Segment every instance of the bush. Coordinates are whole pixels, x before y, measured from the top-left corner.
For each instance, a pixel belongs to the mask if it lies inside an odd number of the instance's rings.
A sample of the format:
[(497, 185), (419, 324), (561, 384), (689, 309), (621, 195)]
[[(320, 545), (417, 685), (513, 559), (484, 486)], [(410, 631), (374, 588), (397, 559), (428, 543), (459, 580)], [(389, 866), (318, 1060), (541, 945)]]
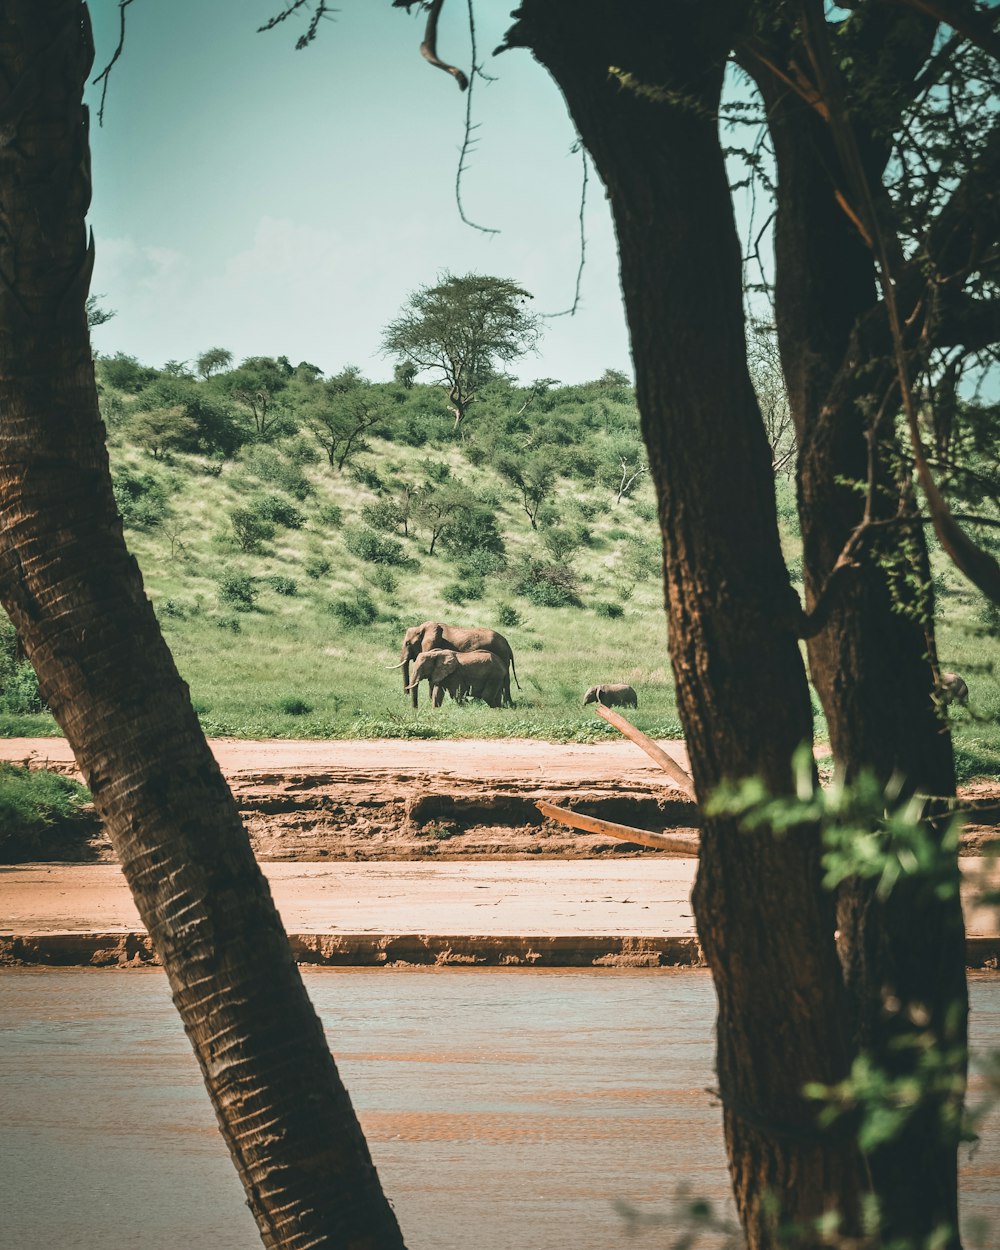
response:
[(314, 580), (319, 580), (331, 571), (331, 561), (325, 556), (318, 554), (314, 554), (307, 557), (303, 565), (303, 569), (307, 576)]
[(343, 517), (343, 510), (339, 505), (332, 503), (328, 503), (321, 506), (317, 511), (317, 519), (320, 524), (333, 528), (340, 527)]
[(256, 603), (258, 592), (254, 578), (247, 574), (234, 570), (227, 570), (220, 579), (218, 585), (218, 594), (220, 602), (239, 611), (245, 612), (252, 610)]
[(579, 549), (581, 543), (578, 534), (571, 530), (560, 527), (553, 527), (543, 532), (542, 539), (545, 546), (554, 559), (560, 562), (565, 562), (569, 556)]
[(379, 565), (367, 572), (366, 577), (374, 586), (388, 594), (394, 594), (398, 587), (398, 579), (387, 567)]
[(298, 463), (290, 462), (282, 457), (273, 447), (255, 445), (248, 448), (242, 453), (241, 460), (246, 471), (261, 480), (274, 484), (299, 501), (303, 501), (314, 493), (314, 488), (302, 471)]
[[(80, 821), (90, 796), (85, 788), (73, 779), (45, 770), (31, 770), (0, 761), (0, 861), (7, 862), (39, 850), (39, 844), (44, 834), (58, 824)], [(92, 822), (88, 817), (85, 824), (89, 827)]]
[(374, 503), (365, 505), (361, 509), (361, 519), (373, 529), (391, 533), (396, 531), (403, 521), (402, 512), (397, 504), (389, 500), (381, 500)]
[(235, 538), (240, 549), (246, 552), (259, 551), (263, 543), (273, 538), (276, 532), (276, 526), (270, 521), (261, 516), (252, 508), (237, 507), (231, 510), (230, 518)]
[(300, 529), (305, 522), (305, 515), (288, 500), (275, 495), (264, 495), (252, 501), (251, 508), (256, 515), (265, 521), (293, 529)]
[(14, 715), (29, 715), (46, 711), (46, 705), (40, 694), (36, 675), (30, 663), (19, 658), (17, 639), (13, 624), (0, 613), (0, 709)]
[(304, 700), (296, 697), (286, 697), (279, 700), (278, 705), (279, 710), (288, 715), (293, 716), (300, 716), (310, 714), (313, 710), (313, 706)]
[(620, 619), (624, 614), (624, 608), (620, 603), (614, 602), (599, 602), (594, 605), (594, 609), (597, 615), (610, 619)]
[(477, 601), (483, 599), (485, 592), (485, 584), (482, 578), (470, 577), (461, 582), (451, 583), (444, 586), (441, 591), (442, 597), (447, 603), (460, 606), (469, 601)]
[(378, 610), (370, 595), (366, 591), (358, 589), (351, 597), (333, 601), (330, 605), (330, 611), (342, 624), (349, 628), (359, 628), (373, 624), (378, 618)]
[(98, 370), (102, 379), (109, 385), (118, 390), (133, 394), (141, 393), (142, 389), (158, 378), (158, 371), (154, 368), (141, 365), (135, 357), (119, 352), (111, 357), (102, 357), (99, 362)]
[(124, 526), (131, 529), (148, 530), (154, 528), (161, 523), (168, 513), (165, 489), (150, 473), (138, 473), (125, 469), (113, 471), (112, 480), (114, 498)]
[(521, 615), (513, 605), (507, 602), (500, 602), (497, 606), (495, 615), (498, 624), (503, 627), (515, 627), (523, 623)]
[(298, 586), (295, 580), (290, 577), (280, 574), (275, 574), (264, 579), (267, 584), (278, 594), (284, 596), (293, 596), (297, 594), (298, 590)]
[(157, 603), (156, 608), (157, 616), (161, 618), (184, 619), (187, 613), (183, 606), (175, 600), (171, 598), (167, 598)]
[(507, 564), (505, 556), (489, 550), (482, 549), (471, 552), (460, 560), (457, 567), (460, 575), (463, 579), (477, 578), (482, 579), (497, 575), (505, 569)]
[(459, 507), (450, 518), (441, 534), (440, 543), (442, 549), (452, 555), (462, 557), (481, 551), (504, 557), (505, 544), (493, 510), (479, 503), (470, 501), (468, 505)]
[(351, 466), (350, 475), (353, 480), (377, 494), (382, 492), (385, 488), (385, 484), (376, 470), (370, 466), (359, 464)]
[(240, 633), (242, 628), (239, 619), (234, 616), (223, 616), (216, 619), (216, 624), (218, 628), (234, 633)]
[(384, 536), (365, 526), (356, 526), (345, 529), (345, 545), (350, 553), (369, 563), (392, 566), (405, 566), (408, 562), (401, 542), (387, 536)]
[(527, 557), (521, 564), (514, 577), (513, 591), (523, 596), (536, 605), (545, 607), (582, 606), (575, 574), (569, 566), (559, 563), (549, 563), (535, 557)]

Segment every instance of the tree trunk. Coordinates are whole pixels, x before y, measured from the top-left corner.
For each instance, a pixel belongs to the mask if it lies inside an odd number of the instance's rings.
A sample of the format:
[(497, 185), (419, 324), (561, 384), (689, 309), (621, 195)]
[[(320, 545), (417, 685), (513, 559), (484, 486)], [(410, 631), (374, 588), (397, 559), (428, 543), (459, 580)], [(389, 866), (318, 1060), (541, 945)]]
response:
[[(658, 492), (672, 663), (697, 792), (702, 803), (722, 781), (758, 774), (777, 795), (791, 791), (790, 760), (797, 746), (812, 739), (811, 713), (804, 671), (787, 613), (792, 593), (778, 542), (770, 452), (746, 367), (740, 254), (715, 116), (738, 6), (639, 2), (625, 9), (602, 0), (525, 0), (508, 42), (529, 47), (554, 76), (608, 191), (615, 220), (643, 431)], [(818, 832), (808, 828), (781, 840), (766, 832), (744, 833), (731, 821), (705, 813), (694, 903), (698, 930), (719, 996), (717, 1065), (728, 1153), (737, 1204), (751, 1250), (775, 1247), (782, 1241), (767, 1199), (773, 1197), (783, 1219), (804, 1227), (835, 1206), (852, 1228), (867, 1174), (854, 1141), (820, 1132), (802, 1090), (807, 1081), (842, 1078), (848, 1061), (843, 994), (835, 946), (833, 904), (820, 885)], [(622, 89), (607, 67), (629, 76), (638, 90)], [(807, 1231), (799, 1245), (820, 1245), (820, 1236)]]
[[(778, 209), (776, 221), (776, 315), (781, 350), (800, 447), (799, 490), (807, 600), (814, 606), (845, 543), (862, 519), (865, 501), (843, 481), (865, 481), (869, 471), (868, 416), (889, 396), (888, 414), (875, 439), (873, 500), (876, 520), (896, 516), (901, 490), (892, 470), (893, 374), (886, 332), (861, 334), (860, 325), (878, 303), (872, 255), (836, 201), (836, 158), (830, 135), (816, 113), (782, 86), (761, 77), (778, 164)], [(905, 790), (948, 798), (956, 793), (951, 744), (932, 702), (933, 623), (926, 549), (921, 524), (901, 521), (886, 545), (897, 553), (908, 550), (927, 581), (926, 603), (897, 576), (895, 601), (876, 545), (832, 592), (828, 623), (808, 644), (811, 671), (828, 723), (834, 759), (848, 781), (867, 769), (885, 783), (895, 776), (904, 779)], [(910, 1075), (917, 1055), (898, 1040), (915, 1032), (914, 1016), (924, 1019), (943, 1054), (961, 1055), (965, 1047), (967, 1003), (962, 915), (958, 894), (942, 901), (923, 881), (903, 878), (884, 903), (876, 899), (873, 882), (850, 881), (838, 892), (838, 924), (855, 1044), (894, 1078)], [(958, 1245), (957, 1118), (941, 1120), (942, 1107), (953, 1112), (963, 1096), (964, 1059), (954, 1066), (955, 1087), (948, 1097), (927, 1104), (892, 1141), (873, 1152), (870, 1163), (888, 1238), (922, 1240), (943, 1224), (957, 1231), (948, 1246)], [(878, 17), (872, 32), (886, 68), (895, 14)], [(874, 140), (861, 138), (878, 181), (881, 157)], [(930, 805), (928, 828), (939, 838), (941, 803)], [(907, 56), (920, 53), (921, 40), (911, 38), (902, 46)]]
[(38, 673), (42, 692), (70, 742), (160, 958), (264, 1241), (268, 1247), (400, 1247), (402, 1238), (379, 1184), (361, 1131), (290, 953), (287, 940), (231, 797), (202, 734), (125, 544), (114, 505), (84, 309), (90, 266), (84, 220), (90, 194), (87, 116), (80, 99), (92, 56), (88, 13), (80, 0), (9, 0), (0, 14), (0, 61), (6, 140), (0, 148), (0, 273), (0, 593)]

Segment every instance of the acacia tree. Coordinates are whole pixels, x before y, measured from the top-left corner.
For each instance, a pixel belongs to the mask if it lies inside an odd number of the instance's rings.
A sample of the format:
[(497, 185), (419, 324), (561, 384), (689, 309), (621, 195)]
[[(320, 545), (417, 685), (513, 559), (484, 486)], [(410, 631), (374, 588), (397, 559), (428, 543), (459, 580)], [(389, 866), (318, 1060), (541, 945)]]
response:
[(0, 8), (0, 104), (9, 141), (0, 146), (0, 268), (5, 276), (0, 291), (0, 597), (39, 676), (44, 698), (69, 741), (167, 976), (266, 1247), (401, 1247), (399, 1228), (382, 1192), (361, 1131), (292, 957), (285, 934), (232, 799), (198, 724), (122, 536), (99, 413), (85, 307), (92, 257), (83, 220), (90, 200), (87, 118), (81, 95), (93, 54), (87, 9), (79, 0), (10, 0)]
[(524, 307), (533, 296), (510, 280), (471, 273), (459, 277), (444, 273), (435, 286), (422, 287), (410, 295), (400, 316), (386, 327), (383, 336), (383, 350), (403, 362), (410, 362), (418, 372), (430, 370), (448, 389), (449, 406), (454, 415), (454, 430), (458, 430), (480, 387), (492, 377), (497, 362), (510, 363), (534, 348), (539, 335), (538, 319)]

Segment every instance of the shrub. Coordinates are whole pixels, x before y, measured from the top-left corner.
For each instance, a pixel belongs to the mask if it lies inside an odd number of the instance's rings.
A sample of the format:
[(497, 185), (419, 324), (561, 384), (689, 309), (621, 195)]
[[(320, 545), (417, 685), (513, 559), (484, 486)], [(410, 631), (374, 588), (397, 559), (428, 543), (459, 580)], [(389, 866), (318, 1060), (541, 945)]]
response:
[(350, 470), (350, 475), (353, 480), (377, 494), (382, 492), (386, 486), (375, 468), (361, 464), (354, 464)]
[(187, 613), (183, 606), (171, 598), (166, 598), (157, 605), (157, 615), (162, 618), (184, 619)]
[(556, 561), (564, 562), (573, 553), (578, 550), (581, 544), (578, 534), (571, 530), (560, 527), (552, 527), (543, 532), (542, 539), (545, 546)]
[(505, 542), (498, 526), (496, 517), (492, 509), (472, 500), (466, 505), (458, 508), (448, 520), (446, 527), (441, 531), (440, 546), (450, 554), (462, 557), (478, 551), (489, 552), (502, 557), (505, 553)]
[(289, 716), (300, 716), (310, 714), (313, 710), (313, 706), (304, 700), (296, 697), (284, 697), (278, 701), (278, 709)]
[(237, 507), (231, 510), (230, 518), (235, 538), (240, 549), (246, 552), (258, 551), (263, 543), (273, 538), (276, 532), (276, 527), (272, 522), (261, 516), (252, 508)]
[(135, 357), (119, 352), (111, 357), (101, 357), (99, 364), (99, 373), (105, 382), (119, 391), (135, 394), (141, 392), (143, 388), (158, 378), (158, 371), (151, 367), (141, 365)]
[(460, 560), (457, 567), (460, 575), (463, 579), (476, 578), (481, 579), (497, 575), (505, 569), (507, 564), (505, 555), (483, 549), (479, 549), (471, 552)]
[(136, 473), (126, 469), (113, 471), (112, 480), (115, 501), (124, 526), (128, 528), (146, 530), (154, 528), (166, 517), (168, 511), (165, 489), (150, 473)]
[(321, 506), (317, 511), (317, 519), (320, 524), (333, 528), (340, 527), (343, 517), (343, 510), (339, 505), (332, 503), (328, 503)]
[(295, 580), (285, 575), (279, 574), (275, 574), (264, 579), (267, 584), (278, 594), (284, 596), (293, 596), (297, 594), (298, 590), (298, 586)]
[(536, 557), (529, 557), (523, 560), (514, 577), (513, 592), (522, 595), (534, 604), (545, 607), (582, 606), (575, 574), (569, 566), (559, 563), (549, 563)]
[(307, 576), (314, 580), (318, 580), (327, 574), (331, 568), (331, 561), (325, 556), (318, 554), (314, 554), (307, 557), (304, 563), (303, 568)]
[(398, 587), (398, 579), (386, 566), (378, 565), (366, 573), (367, 578), (374, 586), (388, 594), (394, 593)]
[(345, 529), (345, 545), (350, 553), (369, 563), (393, 566), (405, 566), (407, 562), (402, 543), (392, 538), (380, 534), (365, 526), (356, 526)]
[(31, 770), (0, 761), (0, 860), (10, 863), (13, 856), (21, 857), (30, 850), (36, 851), (44, 833), (59, 823), (80, 821), (90, 796), (84, 786), (69, 778), (46, 770)]
[(594, 605), (594, 609), (597, 615), (610, 619), (616, 619), (621, 618), (624, 614), (624, 608), (620, 603), (614, 602), (599, 602)]
[(460, 606), (469, 601), (477, 601), (483, 599), (485, 592), (485, 584), (482, 578), (470, 577), (461, 582), (451, 583), (444, 586), (441, 591), (442, 597), (447, 603)]
[(523, 623), (521, 615), (513, 605), (507, 602), (500, 602), (497, 606), (495, 615), (497, 622), (500, 626), (509, 628), (517, 626)]
[(218, 594), (220, 601), (225, 605), (244, 612), (252, 610), (256, 603), (258, 592), (254, 578), (248, 574), (233, 570), (227, 570), (220, 579), (218, 585)]
[(275, 495), (264, 495), (252, 501), (251, 510), (260, 518), (266, 521), (292, 529), (300, 529), (305, 521), (305, 515), (288, 500)]
[(361, 507), (361, 519), (373, 529), (391, 533), (396, 531), (402, 522), (402, 513), (399, 507), (395, 502), (388, 500), (381, 500)]
[(265, 447), (258, 444), (248, 448), (241, 454), (241, 460), (246, 471), (261, 480), (274, 484), (299, 501), (303, 501), (314, 493), (314, 488), (302, 471), (298, 463), (289, 462), (272, 447)]
[(239, 619), (234, 616), (223, 616), (216, 619), (216, 624), (218, 628), (229, 631), (233, 633), (240, 633), (242, 628)]
[(366, 591), (358, 589), (351, 597), (333, 601), (330, 605), (330, 611), (344, 625), (349, 628), (357, 628), (373, 624), (378, 618), (378, 610), (370, 595)]
[(45, 711), (46, 706), (41, 696), (36, 675), (30, 663), (19, 658), (16, 632), (12, 623), (0, 613), (0, 709), (14, 715), (29, 715)]
[(421, 466), (428, 480), (438, 485), (445, 483), (451, 476), (451, 468), (447, 462), (433, 460), (428, 458), (421, 461)]

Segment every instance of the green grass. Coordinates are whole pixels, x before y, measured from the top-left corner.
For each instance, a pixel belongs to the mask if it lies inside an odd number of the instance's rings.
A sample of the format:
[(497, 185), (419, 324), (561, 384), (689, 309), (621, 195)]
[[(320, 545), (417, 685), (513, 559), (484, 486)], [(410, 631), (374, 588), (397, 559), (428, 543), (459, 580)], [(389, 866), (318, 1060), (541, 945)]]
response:
[[(116, 473), (149, 474), (167, 509), (155, 524), (125, 530), (162, 626), (207, 734), (251, 738), (374, 738), (530, 737), (555, 741), (594, 741), (618, 735), (581, 704), (584, 691), (597, 682), (626, 681), (637, 689), (640, 704), (633, 720), (654, 737), (681, 734), (668, 659), (651, 485), (615, 506), (612, 491), (563, 480), (554, 506), (564, 527), (586, 525), (589, 538), (570, 555), (583, 607), (543, 607), (514, 592), (510, 573), (488, 574), (482, 581), (482, 597), (459, 606), (448, 601), (445, 590), (459, 579), (455, 559), (440, 551), (427, 555), (428, 538), (397, 535), (406, 563), (390, 570), (353, 555), (344, 539), (378, 496), (348, 473), (338, 474), (322, 462), (302, 467), (307, 494), (293, 501), (303, 520), (297, 529), (279, 525), (257, 551), (240, 550), (229, 515), (259, 496), (280, 496), (280, 481), (260, 479), (259, 468), (283, 464), (281, 448), (253, 449), (222, 466), (204, 457), (177, 454), (165, 463), (124, 442), (119, 432), (110, 450)], [(427, 619), (500, 628), (513, 647), (521, 690), (513, 689), (516, 707), (496, 710), (476, 704), (431, 709), (424, 685), (419, 710), (411, 710), (396, 664), (403, 628)], [(939, 639), (942, 666), (963, 673), (972, 693), (969, 712), (955, 708), (953, 725), (961, 770), (967, 776), (1000, 774), (1000, 682), (989, 666), (997, 644), (982, 636), (983, 600), (936, 557), (942, 614)], [(362, 459), (387, 482), (426, 476), (426, 461), (444, 464), (471, 487), (492, 492), (511, 567), (525, 554), (551, 559), (539, 534), (532, 530), (517, 495), (486, 466), (474, 469), (455, 446), (413, 448), (376, 441)], [(793, 572), (801, 566), (801, 545), (794, 526), (794, 489), (780, 478), (777, 493), (785, 555)], [(0, 735), (34, 735), (58, 732), (49, 715), (5, 713), (0, 702)], [(251, 577), (254, 596), (232, 596), (233, 578)], [(650, 545), (654, 556), (636, 560), (636, 538)], [(361, 605), (361, 613), (334, 609), (339, 603)], [(826, 731), (817, 715), (817, 737)]]
[(0, 860), (6, 861), (10, 852), (43, 851), (46, 835), (55, 827), (79, 821), (82, 810), (89, 801), (89, 794), (81, 784), (60, 774), (42, 770), (31, 770), (0, 761)]

